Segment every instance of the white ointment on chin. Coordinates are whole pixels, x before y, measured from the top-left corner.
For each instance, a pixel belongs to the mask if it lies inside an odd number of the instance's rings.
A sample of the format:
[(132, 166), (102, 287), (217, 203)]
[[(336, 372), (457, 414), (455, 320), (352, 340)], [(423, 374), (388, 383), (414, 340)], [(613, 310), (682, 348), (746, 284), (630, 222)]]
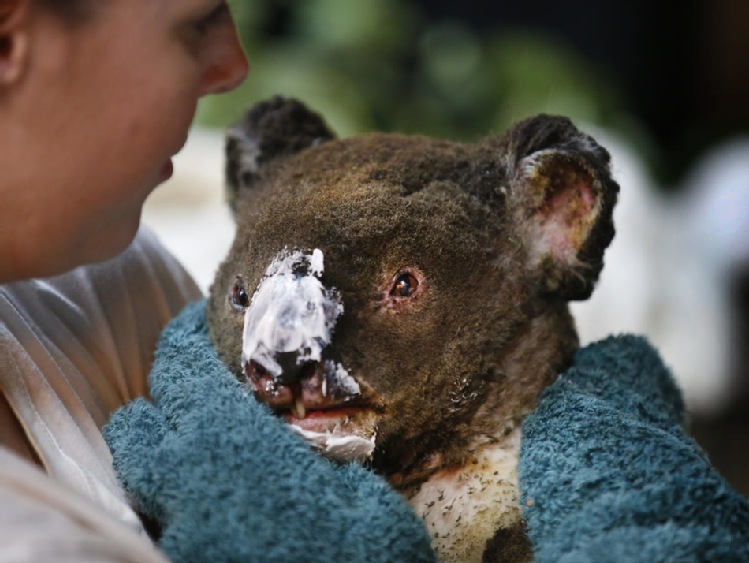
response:
[(299, 434), (314, 448), (326, 457), (341, 462), (357, 461), (363, 462), (371, 457), (375, 447), (375, 433), (368, 438), (352, 435), (338, 435), (330, 433), (322, 433), (303, 429), (293, 424), (289, 426)]

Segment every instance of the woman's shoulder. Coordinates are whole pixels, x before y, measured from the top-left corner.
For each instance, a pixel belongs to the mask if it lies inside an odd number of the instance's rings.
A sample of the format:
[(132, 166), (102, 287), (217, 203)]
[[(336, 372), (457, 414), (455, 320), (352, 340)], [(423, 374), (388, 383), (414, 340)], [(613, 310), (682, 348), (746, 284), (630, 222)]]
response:
[(0, 328), (3, 342), (0, 357), (10, 351), (9, 340), (13, 340), (45, 372), (74, 368), (99, 379), (104, 375), (111, 381), (124, 380), (116, 385), (118, 397), (100, 397), (108, 408), (113, 400), (119, 405), (121, 401), (145, 393), (143, 378), (149, 367), (156, 339), (164, 325), (188, 302), (200, 297), (200, 293), (192, 279), (149, 230), (142, 228), (130, 246), (120, 255), (106, 262), (79, 267), (64, 274), (48, 278), (27, 280), (0, 286)]
[(109, 464), (109, 453), (99, 432), (112, 411), (138, 396), (147, 394), (147, 381), (156, 341), (163, 327), (188, 302), (201, 296), (189, 275), (148, 230), (142, 229), (128, 249), (117, 257), (106, 262), (80, 267), (58, 276), (0, 285), (0, 389), (19, 421), (28, 439), (48, 472), (80, 488), (90, 496), (99, 497), (101, 491), (87, 489), (91, 479), (82, 477), (86, 473), (111, 491), (118, 488)]
[(47, 278), (38, 278), (0, 285), (0, 323), (15, 325), (14, 319), (19, 317), (43, 330), (48, 325), (58, 327), (57, 322), (62, 322), (75, 333), (91, 331), (91, 321), (106, 320), (118, 325), (125, 321), (129, 312), (154, 317), (162, 324), (167, 321), (189, 301), (199, 298), (200, 292), (193, 280), (175, 258), (168, 252), (151, 231), (143, 227), (125, 252), (108, 261), (78, 267), (63, 274)]

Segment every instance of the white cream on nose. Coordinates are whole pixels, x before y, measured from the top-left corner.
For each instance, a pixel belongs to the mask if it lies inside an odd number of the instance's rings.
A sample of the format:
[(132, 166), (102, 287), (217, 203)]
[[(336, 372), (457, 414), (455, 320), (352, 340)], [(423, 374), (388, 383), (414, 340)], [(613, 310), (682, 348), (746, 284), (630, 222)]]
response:
[(295, 353), (297, 366), (309, 361), (320, 362), (323, 349), (330, 344), (333, 329), (339, 316), (343, 313), (343, 306), (338, 290), (325, 288), (320, 280), (324, 271), (324, 259), (322, 250), (304, 251), (284, 248), (274, 259), (268, 267), (263, 278), (254, 294), (244, 319), (242, 362), (254, 361), (275, 378), (281, 376), (283, 369), (276, 359), (278, 353)]
[[(283, 374), (283, 367), (275, 360), (278, 353), (295, 353), (297, 366), (309, 361), (321, 362), (323, 369), (322, 396), (326, 395), (328, 386), (352, 396), (360, 394), (360, 386), (342, 364), (329, 359), (323, 361), (321, 357), (324, 348), (330, 344), (334, 327), (344, 308), (339, 291), (325, 287), (321, 281), (324, 270), (323, 252), (318, 248), (311, 251), (284, 249), (273, 259), (252, 298), (244, 318), (242, 362), (254, 361), (276, 380)], [(371, 457), (375, 446), (376, 426), (370, 420), (358, 431), (365, 435), (343, 433), (337, 426), (320, 432), (291, 425), (310, 445), (332, 459), (343, 461), (363, 461)]]

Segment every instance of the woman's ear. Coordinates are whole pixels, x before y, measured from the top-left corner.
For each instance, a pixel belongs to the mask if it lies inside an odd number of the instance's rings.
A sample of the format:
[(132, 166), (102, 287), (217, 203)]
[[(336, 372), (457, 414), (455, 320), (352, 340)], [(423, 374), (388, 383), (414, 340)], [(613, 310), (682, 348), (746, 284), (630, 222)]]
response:
[(29, 7), (29, 0), (0, 0), (0, 87), (10, 85), (18, 81), (23, 74), (28, 61), (28, 32), (27, 28), (28, 20), (27, 16)]

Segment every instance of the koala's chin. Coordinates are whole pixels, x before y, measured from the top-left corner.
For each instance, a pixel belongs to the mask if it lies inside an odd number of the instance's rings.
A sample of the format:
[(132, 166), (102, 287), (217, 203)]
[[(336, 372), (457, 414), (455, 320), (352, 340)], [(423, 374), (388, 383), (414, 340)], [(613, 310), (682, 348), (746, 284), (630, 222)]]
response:
[(468, 144), (394, 134), (370, 134), (337, 140), (321, 117), (297, 101), (278, 97), (254, 106), (227, 134), (227, 185), (237, 225), (236, 239), (211, 288), (208, 311), (211, 336), (221, 358), (254, 393), (320, 453), (338, 462), (364, 462), (402, 492), (433, 533), (435, 547), (443, 561), (527, 560), (532, 557), (518, 506), (517, 463), (521, 420), (534, 409), (539, 394), (569, 365), (578, 343), (567, 302), (589, 297), (603, 265), (603, 255), (614, 234), (612, 214), (619, 188), (610, 175), (608, 152), (564, 118), (543, 115), (520, 122), (503, 135)]

